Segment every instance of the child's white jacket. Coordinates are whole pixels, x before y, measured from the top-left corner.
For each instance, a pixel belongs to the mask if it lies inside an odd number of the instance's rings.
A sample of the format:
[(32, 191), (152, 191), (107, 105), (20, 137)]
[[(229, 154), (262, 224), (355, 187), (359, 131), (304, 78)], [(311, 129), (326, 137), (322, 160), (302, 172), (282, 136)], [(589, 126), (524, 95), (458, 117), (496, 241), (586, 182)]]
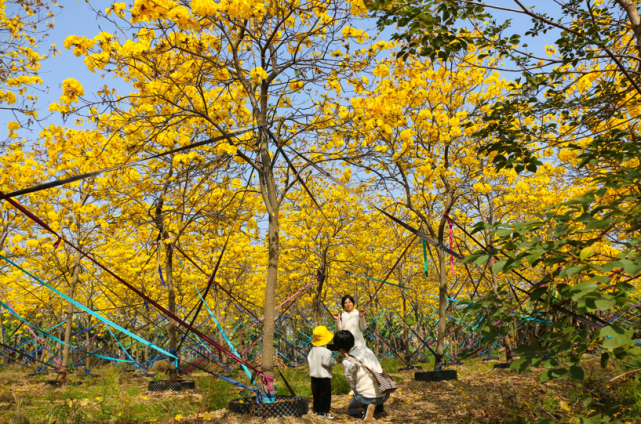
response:
[(332, 357), (332, 352), (324, 346), (313, 347), (310, 352), (307, 359), (310, 369), (310, 376), (316, 378), (332, 378), (332, 372), (331, 368), (338, 362)]

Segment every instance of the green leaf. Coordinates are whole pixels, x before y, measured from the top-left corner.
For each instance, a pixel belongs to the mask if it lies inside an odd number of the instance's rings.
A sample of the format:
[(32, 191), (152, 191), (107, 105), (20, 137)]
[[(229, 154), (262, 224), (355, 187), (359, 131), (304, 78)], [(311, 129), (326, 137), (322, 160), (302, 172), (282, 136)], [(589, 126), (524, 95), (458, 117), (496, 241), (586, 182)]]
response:
[(572, 287), (569, 292), (572, 296), (572, 300), (577, 300), (590, 293), (597, 290), (599, 286), (597, 284), (587, 281), (589, 282), (584, 282)]
[(585, 372), (584, 371), (581, 367), (577, 366), (571, 366), (569, 369), (570, 376), (575, 379), (578, 380), (584, 380), (585, 376)]
[(593, 265), (593, 268), (606, 272), (611, 272), (616, 268), (622, 267), (622, 263), (619, 261), (613, 261), (609, 262), (605, 263), (607, 264), (599, 265)]
[(616, 300), (614, 299), (599, 298), (594, 300), (594, 303), (597, 308), (602, 311), (608, 310), (613, 307), (616, 303)]
[(599, 283), (604, 284), (609, 284), (611, 280), (611, 278), (606, 276), (595, 276), (591, 277), (591, 281), (592, 280)]
[(610, 356), (609, 352), (604, 352), (601, 354), (600, 363), (601, 366), (604, 370), (607, 366), (610, 358)]
[(535, 301), (542, 297), (547, 291), (549, 289), (546, 287), (541, 287), (532, 291), (532, 295), (531, 293), (530, 298), (532, 301)]
[(628, 260), (620, 260), (622, 261), (618, 261), (623, 265), (623, 268), (627, 274), (628, 274), (632, 277), (637, 276), (635, 275), (641, 271), (641, 265), (635, 262)]
[(589, 409), (594, 403), (593, 397), (585, 396), (582, 398), (582, 402), (583, 404), (585, 409)]
[(473, 255), (466, 256), (462, 261), (462, 263), (467, 264), (472, 262), (476, 259), (476, 255), (472, 254)]
[(535, 424), (554, 424), (555, 422), (555, 421), (549, 418), (543, 418), (541, 419), (537, 419), (539, 420), (535, 421)]
[(530, 265), (534, 265), (534, 264), (545, 252), (542, 250), (535, 250), (533, 253), (527, 256), (527, 260)]
[(476, 257), (475, 263), (477, 266), (485, 264), (489, 259), (489, 256), (487, 255), (480, 255), (477, 259)]
[(518, 371), (517, 372), (517, 373), (521, 373), (525, 371), (527, 369), (530, 364), (530, 360), (526, 359), (520, 359), (513, 361), (510, 365), (510, 369)]
[(630, 361), (630, 365), (633, 367), (638, 369), (641, 368), (641, 358), (638, 357), (636, 358), (633, 357)]
[(637, 293), (638, 290), (632, 285), (628, 283), (624, 282), (618, 282), (614, 287), (623, 292), (629, 293), (632, 294)]
[(599, 331), (599, 336), (606, 338), (601, 344), (602, 347), (606, 349), (613, 349), (630, 344), (632, 339), (633, 334), (633, 330), (626, 330), (618, 326), (614, 325), (610, 325), (603, 328)]
[(584, 270), (589, 268), (589, 266), (585, 265), (583, 266), (574, 266), (566, 268), (565, 268), (559, 273), (559, 277), (570, 276), (574, 275)]
[(545, 383), (551, 380), (552, 378), (551, 374), (551, 370), (545, 370), (540, 376), (540, 381), (541, 383)]
[(580, 258), (583, 262), (584, 261), (588, 258), (594, 254), (595, 250), (595, 246), (594, 245), (584, 248), (580, 253)]
[(505, 258), (500, 260), (497, 263), (492, 266), (492, 271), (496, 274), (500, 273), (502, 271), (508, 260), (508, 259)]
[(557, 379), (567, 377), (568, 374), (569, 376), (569, 371), (567, 369), (559, 368), (553, 368), (555, 369), (550, 369), (546, 370), (541, 374), (540, 378), (540, 382), (543, 383), (550, 381), (552, 379)]
[(528, 345), (523, 343), (523, 344), (518, 345), (514, 351), (517, 353), (521, 353), (530, 352), (532, 351), (532, 348)]

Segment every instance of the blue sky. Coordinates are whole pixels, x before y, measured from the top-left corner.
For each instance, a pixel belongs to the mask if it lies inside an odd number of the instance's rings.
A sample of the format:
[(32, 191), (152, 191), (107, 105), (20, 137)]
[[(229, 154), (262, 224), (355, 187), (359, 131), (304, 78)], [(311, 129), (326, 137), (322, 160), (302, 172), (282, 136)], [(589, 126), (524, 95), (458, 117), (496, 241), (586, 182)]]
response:
[[(70, 35), (86, 36), (92, 38), (102, 30), (109, 31), (108, 23), (98, 21), (94, 12), (88, 6), (84, 0), (63, 0), (63, 8), (56, 18), (54, 29), (50, 33), (48, 39), (40, 44), (42, 53), (47, 51), (51, 44), (55, 44), (60, 52), (58, 56), (46, 60), (42, 66), (42, 77), (49, 89), (48, 93), (40, 95), (41, 118), (49, 115), (47, 108), (48, 104), (57, 100), (61, 94), (61, 82), (67, 78), (74, 78), (81, 82), (85, 89), (85, 96), (90, 97), (105, 84), (116, 87), (121, 93), (129, 91), (127, 85), (118, 79), (114, 80), (108, 74), (103, 81), (100, 73), (93, 73), (87, 70), (82, 57), (76, 57), (73, 52), (63, 48), (63, 41)], [(499, 20), (512, 19), (514, 25), (505, 35), (510, 35), (519, 31), (525, 32), (530, 26), (530, 18), (526, 16), (502, 11), (492, 11)], [(553, 43), (556, 38), (556, 31), (533, 40), (524, 40), (529, 46), (529, 51), (544, 54), (544, 46)], [(553, 16), (558, 12), (558, 6), (551, 0), (538, 1), (534, 2), (530, 0), (527, 4), (536, 5), (536, 11), (548, 13)], [(513, 0), (495, 0), (490, 3), (502, 7), (513, 8), (518, 7)], [(6, 125), (14, 118), (8, 113), (3, 113), (0, 123), (0, 131), (6, 131)], [(363, 28), (370, 30), (375, 27), (375, 20), (366, 20), (362, 22)], [(92, 1), (96, 8), (99, 4), (103, 10), (111, 5), (111, 1)], [(47, 123), (63, 123), (58, 114), (49, 116)], [(394, 28), (388, 28), (378, 39), (385, 39), (394, 32)], [(504, 77), (510, 79), (518, 77), (518, 74), (505, 73)], [(71, 125), (71, 120), (66, 123)]]

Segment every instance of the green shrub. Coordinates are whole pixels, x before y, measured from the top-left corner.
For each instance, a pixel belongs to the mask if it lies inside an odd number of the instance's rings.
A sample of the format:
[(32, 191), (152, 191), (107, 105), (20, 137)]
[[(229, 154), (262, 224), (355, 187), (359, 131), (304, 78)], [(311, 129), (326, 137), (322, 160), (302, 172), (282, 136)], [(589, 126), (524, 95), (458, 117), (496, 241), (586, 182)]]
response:
[[(295, 369), (291, 368), (281, 369), (281, 371), (297, 396), (310, 397), (312, 396), (311, 389), (311, 379), (309, 375), (309, 369), (305, 367)], [(291, 395), (287, 387), (278, 373), (275, 374), (278, 381), (276, 388), (277, 389), (276, 393), (280, 395)]]
[(203, 399), (202, 404), (205, 410), (212, 411), (227, 408), (230, 401), (242, 397), (249, 397), (254, 395), (246, 390), (234, 390), (232, 384), (217, 378), (209, 378), (207, 379), (201, 379), (197, 380), (198, 386), (202, 392)]
[(405, 367), (404, 363), (397, 359), (391, 358), (386, 358), (382, 360), (381, 359), (380, 363), (383, 369), (388, 373), (397, 373), (399, 369)]
[(350, 389), (349, 383), (347, 381), (342, 370), (343, 369), (338, 369), (333, 373), (332, 378), (332, 395), (345, 395), (349, 393)]

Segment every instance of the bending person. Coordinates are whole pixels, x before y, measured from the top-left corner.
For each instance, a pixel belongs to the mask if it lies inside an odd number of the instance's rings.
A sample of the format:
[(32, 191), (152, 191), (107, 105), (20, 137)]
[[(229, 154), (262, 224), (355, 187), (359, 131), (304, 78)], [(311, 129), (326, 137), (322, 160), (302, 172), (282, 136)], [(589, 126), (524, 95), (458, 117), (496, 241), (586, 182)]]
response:
[(354, 308), (354, 298), (350, 295), (346, 295), (342, 298), (341, 302), (344, 312), (340, 313), (332, 314), (336, 321), (336, 331), (347, 330), (353, 334), (355, 342), (355, 346), (366, 346), (365, 340), (362, 334), (362, 332), (368, 327), (364, 318), (365, 311), (360, 312)]
[(374, 413), (383, 413), (384, 409), (383, 405), (389, 399), (390, 394), (381, 394), (377, 383), (371, 373), (362, 366), (368, 367), (373, 372), (379, 373), (382, 372), (382, 368), (378, 360), (372, 351), (365, 346), (355, 346), (354, 338), (351, 332), (343, 330), (336, 333), (334, 337), (334, 344), (344, 358), (342, 362), (346, 379), (355, 394), (348, 405), (348, 413), (353, 416), (359, 417), (368, 422), (373, 420)]

